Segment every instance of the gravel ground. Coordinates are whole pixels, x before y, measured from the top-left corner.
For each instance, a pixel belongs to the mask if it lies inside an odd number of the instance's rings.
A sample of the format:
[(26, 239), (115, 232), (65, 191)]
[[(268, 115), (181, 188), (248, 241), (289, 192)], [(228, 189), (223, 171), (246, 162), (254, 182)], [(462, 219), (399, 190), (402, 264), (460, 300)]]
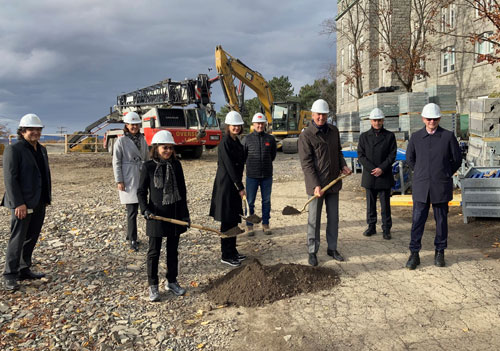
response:
[[(176, 297), (165, 291), (161, 280), (161, 303), (150, 303), (147, 294), (145, 220), (139, 219), (140, 251), (136, 253), (129, 250), (125, 240), (125, 207), (120, 204), (112, 175), (111, 158), (108, 154), (75, 154), (71, 155), (49, 155), (53, 179), (53, 203), (48, 209), (45, 224), (34, 256), (35, 270), (46, 272), (48, 277), (39, 281), (22, 282), (20, 291), (13, 293), (0, 290), (0, 350), (224, 350), (244, 347), (249, 350), (323, 350), (331, 349), (329, 335), (343, 342), (332, 348), (384, 349), (368, 342), (373, 335), (358, 338), (357, 332), (370, 324), (366, 317), (389, 316), (395, 306), (391, 290), (383, 290), (388, 283), (401, 293), (396, 298), (411, 296), (416, 289), (403, 266), (407, 257), (407, 235), (412, 212), (406, 209), (394, 210), (394, 239), (388, 243), (376, 235), (369, 247), (360, 233), (364, 228), (364, 193), (359, 186), (359, 175), (348, 178), (341, 193), (341, 252), (347, 255), (348, 261), (339, 265), (325, 257), (323, 243), (319, 265), (340, 268), (346, 279), (337, 290), (325, 291), (274, 303), (267, 308), (243, 308), (220, 306), (208, 300), (203, 290), (210, 281), (232, 270), (219, 262), (219, 239), (216, 235), (191, 229), (181, 237), (179, 282), (189, 290), (185, 297)], [(274, 234), (266, 237), (260, 233), (251, 239), (243, 235), (238, 241), (242, 252), (260, 260), (263, 264), (290, 263), (307, 264), (304, 216), (279, 216), (284, 205), (299, 207), (307, 200), (297, 156), (279, 153), (275, 165), (272, 220)], [(499, 322), (498, 297), (498, 248), (491, 247), (500, 228), (498, 221), (478, 222), (474, 225), (475, 237), (462, 240), (471, 227), (462, 224), (459, 212), (452, 210), (449, 229), (457, 233), (452, 244), (456, 247), (468, 246), (466, 254), (479, 262), (471, 268), (452, 255), (453, 267), (439, 271), (426, 266), (414, 274), (432, 290), (433, 283), (449, 271), (454, 276), (447, 291), (466, 289), (471, 297), (485, 292), (484, 286), (470, 287), (471, 278), (492, 285), (492, 292), (459, 307), (482, 316), (476, 306), (489, 305), (492, 313), (483, 319), (492, 325)], [(218, 229), (218, 224), (207, 215), (217, 160), (215, 151), (210, 151), (198, 160), (183, 160), (192, 222)], [(0, 210), (0, 264), (3, 268), (4, 254), (9, 235), (9, 211), (4, 208)], [(407, 314), (417, 310), (435, 316), (432, 302), (423, 298), (408, 301)], [(447, 349), (430, 344), (413, 344), (405, 339), (403, 344), (386, 342), (393, 349)], [(384, 339), (396, 335), (404, 318), (394, 311), (395, 320), (383, 323), (384, 328), (393, 328), (394, 332), (383, 334)], [(455, 349), (462, 349), (476, 340), (467, 328), (468, 340), (456, 342)], [(436, 327), (431, 324), (422, 337), (435, 333)], [(484, 346), (499, 345), (498, 337), (490, 339)], [(491, 329), (483, 327), (481, 337), (492, 336)], [(388, 298), (380, 301), (372, 297), (375, 293)], [(426, 245), (432, 242), (432, 235), (425, 234)], [(160, 275), (166, 270), (162, 254)], [(0, 193), (3, 193), (3, 179), (0, 180)], [(343, 303), (347, 304), (345, 315), (341, 308)], [(381, 338), (381, 330), (372, 338)], [(366, 311), (368, 304), (374, 310)]]

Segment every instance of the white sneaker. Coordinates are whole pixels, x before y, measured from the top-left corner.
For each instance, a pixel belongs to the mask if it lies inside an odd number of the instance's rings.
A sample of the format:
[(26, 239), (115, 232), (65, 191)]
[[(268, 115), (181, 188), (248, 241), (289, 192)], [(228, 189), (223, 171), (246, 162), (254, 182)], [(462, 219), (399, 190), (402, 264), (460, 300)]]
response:
[(155, 302), (160, 301), (160, 296), (158, 288), (158, 285), (152, 285), (150, 286), (149, 287), (149, 298), (151, 302)]

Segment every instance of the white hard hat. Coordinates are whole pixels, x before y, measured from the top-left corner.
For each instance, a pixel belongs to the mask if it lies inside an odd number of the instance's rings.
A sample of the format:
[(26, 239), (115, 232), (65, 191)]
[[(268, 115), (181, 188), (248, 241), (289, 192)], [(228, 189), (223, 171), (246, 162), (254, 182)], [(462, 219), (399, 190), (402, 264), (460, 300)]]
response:
[(158, 132), (153, 136), (151, 144), (171, 144), (176, 145), (176, 144), (172, 135), (170, 131), (164, 130), (162, 130)]
[(39, 117), (35, 114), (30, 113), (25, 115), (21, 118), (19, 125), (19, 127), (36, 127), (43, 128), (44, 126), (41, 121)]
[(311, 111), (312, 112), (324, 114), (328, 114), (329, 112), (329, 108), (328, 104), (325, 100), (321, 99), (315, 100), (312, 106)]
[(424, 106), (424, 107), (422, 111), (422, 117), (430, 119), (437, 119), (441, 117), (441, 113), (440, 108), (437, 104), (433, 103), (429, 103)]
[(141, 124), (142, 122), (142, 121), (139, 115), (135, 112), (128, 112), (124, 117), (123, 119), (124, 123), (129, 124)]
[(378, 108), (374, 108), (370, 113), (369, 118), (371, 120), (384, 119), (385, 117), (385, 116), (382, 110)]
[(241, 114), (236, 111), (231, 111), (226, 115), (225, 120), (225, 124), (228, 125), (242, 125), (244, 124)]
[(267, 123), (267, 118), (263, 115), (265, 114), (260, 113), (256, 113), (253, 117), (252, 119), (252, 123)]

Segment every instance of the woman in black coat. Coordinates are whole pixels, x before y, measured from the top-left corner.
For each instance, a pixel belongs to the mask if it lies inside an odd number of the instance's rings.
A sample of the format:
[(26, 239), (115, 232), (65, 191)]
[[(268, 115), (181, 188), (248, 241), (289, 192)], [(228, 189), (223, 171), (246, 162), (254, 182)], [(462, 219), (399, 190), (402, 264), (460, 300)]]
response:
[[(237, 111), (232, 111), (227, 114), (225, 119), (226, 129), (224, 137), (218, 147), (218, 163), (216, 175), (213, 188), (210, 211), (209, 215), (216, 220), (221, 222), (221, 227), (220, 231), (224, 232), (236, 226), (241, 222), (242, 208), (242, 198), (246, 195), (242, 181), (244, 166), (244, 152), (243, 147), (237, 136), (242, 133), (243, 121), (241, 116)], [(247, 256), (239, 254), (236, 248), (236, 237), (230, 238), (221, 238), (221, 262), (234, 267), (238, 267)]]
[(174, 149), (175, 142), (170, 131), (160, 131), (153, 136), (152, 147), (150, 154), (151, 160), (146, 162), (142, 170), (137, 193), (141, 212), (147, 220), (146, 233), (149, 238), (149, 247), (147, 255), (147, 269), (150, 299), (152, 301), (159, 301), (160, 297), (158, 287), (159, 282), (158, 275), (158, 267), (162, 238), (166, 237), (166, 253), (167, 268), (165, 288), (179, 296), (185, 294), (185, 289), (180, 286), (177, 281), (178, 267), (178, 247), (180, 234), (186, 232), (186, 227), (162, 221), (151, 219), (150, 216), (154, 215), (181, 220), (189, 222), (189, 213), (186, 200), (186, 186), (181, 163), (177, 160)]

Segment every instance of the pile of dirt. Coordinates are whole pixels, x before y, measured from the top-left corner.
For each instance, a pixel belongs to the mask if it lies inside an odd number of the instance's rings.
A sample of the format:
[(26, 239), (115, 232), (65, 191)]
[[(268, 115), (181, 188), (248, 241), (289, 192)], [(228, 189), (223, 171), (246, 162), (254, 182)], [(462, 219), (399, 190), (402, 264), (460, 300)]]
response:
[(302, 294), (331, 288), (340, 282), (338, 273), (331, 268), (307, 266), (295, 264), (279, 264), (271, 266), (263, 266), (257, 259), (253, 259), (243, 266), (233, 270), (222, 277), (210, 282), (205, 291), (210, 299), (219, 305), (234, 305), (248, 307), (253, 307)]

